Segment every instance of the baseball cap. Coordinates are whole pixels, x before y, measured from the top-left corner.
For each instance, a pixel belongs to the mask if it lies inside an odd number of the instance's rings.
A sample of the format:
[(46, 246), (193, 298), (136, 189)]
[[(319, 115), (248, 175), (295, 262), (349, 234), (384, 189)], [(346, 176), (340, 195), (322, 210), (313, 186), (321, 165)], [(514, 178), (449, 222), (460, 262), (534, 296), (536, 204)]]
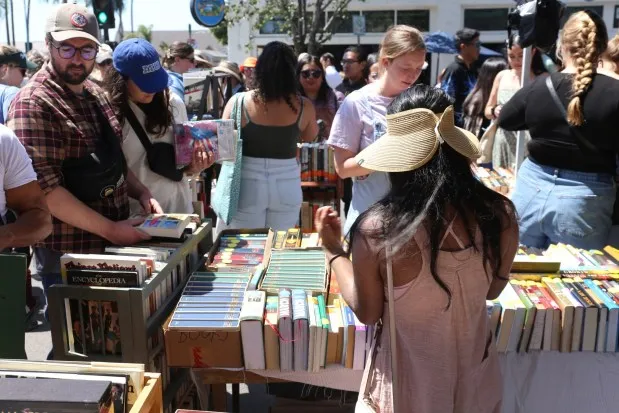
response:
[(111, 47), (107, 44), (101, 44), (97, 53), (96, 58), (96, 62), (97, 64), (101, 64), (106, 61), (114, 59), (113, 58), (113, 51)]
[(244, 61), (240, 68), (242, 72), (245, 68), (255, 68), (257, 63), (257, 58), (255, 57), (247, 57)]
[(156, 49), (146, 40), (139, 38), (133, 38), (121, 42), (116, 48), (113, 53), (113, 65), (116, 70), (123, 75), (129, 77), (144, 93), (156, 93), (168, 88), (168, 74), (161, 65), (160, 59)]
[(60, 6), (48, 17), (45, 28), (45, 32), (50, 34), (55, 41), (60, 42), (74, 38), (85, 38), (93, 41), (100, 45), (99, 38), (99, 28), (97, 20), (93, 13), (89, 11), (86, 7), (80, 5), (67, 3)]
[(32, 70), (37, 69), (37, 65), (29, 61), (26, 56), (23, 52), (18, 52), (4, 55), (0, 55), (0, 64), (7, 64), (12, 63), (18, 66), (19, 68)]

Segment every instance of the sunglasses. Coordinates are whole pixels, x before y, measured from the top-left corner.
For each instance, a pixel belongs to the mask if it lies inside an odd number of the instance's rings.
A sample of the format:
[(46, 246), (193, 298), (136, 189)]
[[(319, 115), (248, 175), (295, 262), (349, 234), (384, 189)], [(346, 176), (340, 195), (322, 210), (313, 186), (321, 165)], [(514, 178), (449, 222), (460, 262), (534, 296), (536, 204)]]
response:
[(311, 77), (315, 78), (313, 79), (318, 79), (322, 77), (322, 71), (320, 70), (304, 70), (300, 72), (304, 79), (308, 79)]
[(72, 59), (78, 51), (83, 60), (89, 61), (94, 60), (98, 52), (98, 48), (94, 46), (86, 46), (79, 48), (70, 45), (64, 44), (56, 44), (52, 42), (52, 46), (57, 49), (60, 57), (64, 59)]

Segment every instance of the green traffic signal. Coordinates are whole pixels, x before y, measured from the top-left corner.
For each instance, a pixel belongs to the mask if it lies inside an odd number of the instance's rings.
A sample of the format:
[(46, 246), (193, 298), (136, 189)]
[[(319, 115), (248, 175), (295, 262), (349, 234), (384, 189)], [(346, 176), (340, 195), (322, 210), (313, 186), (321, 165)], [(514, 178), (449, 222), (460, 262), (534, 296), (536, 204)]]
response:
[(108, 18), (107, 13), (103, 12), (99, 12), (98, 17), (98, 22), (101, 24), (105, 24), (108, 20)]

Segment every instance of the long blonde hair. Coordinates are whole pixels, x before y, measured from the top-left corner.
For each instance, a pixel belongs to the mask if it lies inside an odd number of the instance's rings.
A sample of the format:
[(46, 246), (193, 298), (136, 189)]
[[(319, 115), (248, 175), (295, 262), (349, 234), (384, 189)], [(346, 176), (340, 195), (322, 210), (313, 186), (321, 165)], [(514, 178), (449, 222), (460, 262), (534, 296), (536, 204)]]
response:
[(607, 47), (608, 37), (605, 24), (594, 12), (582, 11), (571, 15), (564, 27), (561, 36), (561, 44), (564, 49), (572, 58), (576, 71), (572, 85), (572, 93), (567, 112), (567, 121), (574, 126), (579, 126), (584, 123), (583, 110), (583, 102), (585, 95), (592, 83), (600, 57)]
[(413, 27), (405, 25), (395, 25), (388, 29), (380, 44), (380, 51), (379, 60), (381, 63), (384, 58), (392, 60), (405, 54), (411, 52), (421, 49), (425, 49), (425, 45), (423, 36), (419, 30)]

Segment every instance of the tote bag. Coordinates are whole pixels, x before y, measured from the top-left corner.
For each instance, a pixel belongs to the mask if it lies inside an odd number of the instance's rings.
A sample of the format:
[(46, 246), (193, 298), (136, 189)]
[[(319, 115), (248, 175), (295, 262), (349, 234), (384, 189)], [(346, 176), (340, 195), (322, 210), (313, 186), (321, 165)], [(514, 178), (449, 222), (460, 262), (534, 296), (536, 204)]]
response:
[(236, 145), (236, 156), (234, 161), (224, 161), (218, 178), (212, 203), (212, 207), (217, 216), (222, 219), (228, 226), (236, 214), (238, 206), (240, 194), (242, 159), (242, 150), (241, 127), (242, 110), (244, 98), (244, 93), (239, 93), (233, 98), (235, 99), (232, 110), (232, 118), (235, 122), (238, 137)]

